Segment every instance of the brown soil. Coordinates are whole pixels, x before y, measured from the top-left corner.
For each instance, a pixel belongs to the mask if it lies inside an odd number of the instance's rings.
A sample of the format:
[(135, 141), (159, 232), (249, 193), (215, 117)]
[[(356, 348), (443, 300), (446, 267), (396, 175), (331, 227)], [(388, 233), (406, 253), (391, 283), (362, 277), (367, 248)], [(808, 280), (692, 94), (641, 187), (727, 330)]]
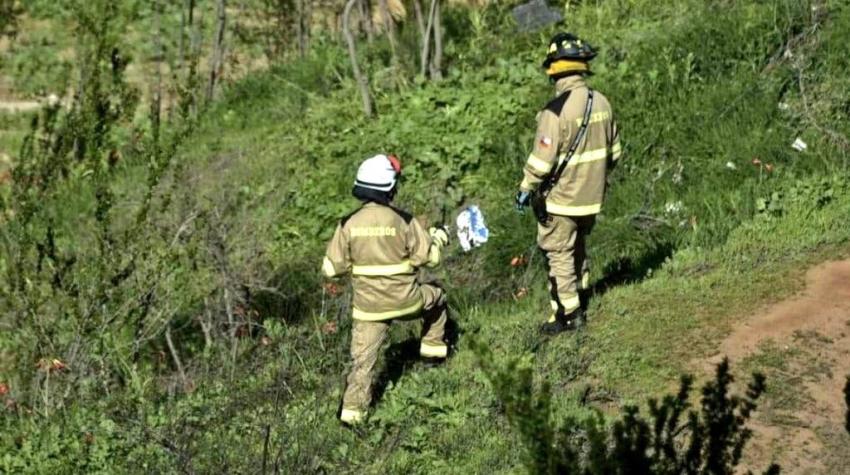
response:
[[(726, 355), (735, 366), (758, 354), (767, 344), (786, 357), (781, 363), (780, 380), (775, 382), (774, 391), (798, 394), (802, 402), (787, 408), (766, 409), (759, 412), (753, 425), (755, 436), (747, 450), (746, 467), (755, 470), (764, 469), (769, 462), (779, 462), (784, 474), (850, 473), (850, 438), (843, 429), (846, 410), (843, 393), (846, 375), (850, 375), (850, 260), (821, 264), (807, 272), (805, 291), (743, 320), (720, 345), (719, 353), (698, 363), (708, 372)], [(768, 385), (772, 373), (768, 369)], [(764, 412), (773, 412), (770, 417)]]

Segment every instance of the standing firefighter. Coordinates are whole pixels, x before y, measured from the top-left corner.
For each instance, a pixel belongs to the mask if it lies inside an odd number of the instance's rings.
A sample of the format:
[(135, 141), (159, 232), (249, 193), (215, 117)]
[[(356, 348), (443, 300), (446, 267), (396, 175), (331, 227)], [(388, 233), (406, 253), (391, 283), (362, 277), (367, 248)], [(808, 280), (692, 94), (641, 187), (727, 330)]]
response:
[(420, 283), (417, 279), (417, 269), (422, 266), (435, 267), (440, 263), (441, 250), (448, 242), (448, 234), (444, 228), (431, 228), (428, 232), (409, 214), (391, 206), (401, 171), (401, 163), (393, 156), (378, 155), (364, 161), (359, 168), (352, 194), (364, 204), (352, 214), (341, 220), (328, 247), (323, 263), (323, 273), (328, 279), (351, 273), (353, 290), (353, 321), (351, 347), (352, 365), (342, 403), (341, 421), (352, 425), (363, 420), (371, 400), (371, 391), (376, 361), (392, 320), (423, 319), (420, 350), (422, 358), (443, 359), (447, 356), (447, 345), (443, 342), (447, 317), (446, 296), (444, 290), (434, 285)]
[(586, 240), (601, 209), (606, 189), (606, 177), (622, 154), (618, 132), (608, 100), (601, 94), (588, 88), (584, 79), (590, 74), (589, 63), (597, 54), (589, 44), (571, 34), (561, 32), (551, 40), (543, 66), (556, 90), (556, 96), (538, 115), (538, 126), (533, 150), (524, 167), (524, 177), (515, 199), (516, 207), (521, 212), (531, 203), (538, 218), (538, 245), (544, 253), (548, 264), (552, 314), (540, 330), (546, 334), (555, 334), (575, 328), (584, 317), (581, 307), (578, 292), (588, 287), (589, 261), (586, 252)]

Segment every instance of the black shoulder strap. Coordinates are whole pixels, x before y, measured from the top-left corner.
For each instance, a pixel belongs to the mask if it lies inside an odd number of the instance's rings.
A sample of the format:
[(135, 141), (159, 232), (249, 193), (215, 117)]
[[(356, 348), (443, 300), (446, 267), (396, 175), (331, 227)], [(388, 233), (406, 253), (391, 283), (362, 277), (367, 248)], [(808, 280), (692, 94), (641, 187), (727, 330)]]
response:
[(557, 169), (549, 176), (545, 183), (544, 189), (541, 190), (543, 194), (548, 194), (552, 187), (558, 182), (568, 163), (574, 154), (579, 144), (582, 140), (586, 132), (590, 119), (594, 99), (592, 90), (588, 88), (588, 97), (585, 108), (583, 119), (579, 129), (572, 141), (564, 159), (559, 165)]

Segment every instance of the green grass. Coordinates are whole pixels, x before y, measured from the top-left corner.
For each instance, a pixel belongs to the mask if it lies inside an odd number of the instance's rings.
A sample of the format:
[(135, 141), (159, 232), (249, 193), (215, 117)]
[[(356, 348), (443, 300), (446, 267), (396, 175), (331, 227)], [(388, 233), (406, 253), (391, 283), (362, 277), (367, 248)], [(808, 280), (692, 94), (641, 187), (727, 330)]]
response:
[[(604, 47), (591, 82), (614, 103), (628, 151), (591, 242), (594, 280), (607, 283), (591, 302), (589, 327), (580, 333), (543, 341), (536, 330), (547, 311), (542, 264), (537, 255), (526, 270), (509, 267), (511, 256), (534, 253), (534, 222), (511, 209), (511, 198), (532, 139), (535, 113), (551, 92), (536, 66), (548, 32), (518, 36), (490, 10), (475, 14), (459, 9), (448, 14), (453, 62), (443, 83), (410, 84), (398, 91), (377, 87), (379, 119), (363, 119), (342, 50), (331, 44), (301, 62), (280, 65), (233, 85), (179, 151), (172, 169), (154, 195), (152, 218), (126, 251), (140, 266), (132, 285), (158, 290), (145, 329), (151, 339), (133, 355), (133, 329), (124, 326), (91, 344), (93, 354), (125, 370), (119, 383), (110, 368), (96, 367), (83, 376), (60, 375), (54, 385), (73, 388), (50, 418), (38, 413), (43, 382), (24, 372), (12, 376), (13, 397), (26, 399), (37, 414), (2, 413), (13, 429), (0, 434), (0, 447), (13, 448), (0, 458), (0, 467), (10, 471), (58, 471), (85, 460), (95, 472), (107, 456), (128, 472), (254, 472), (279, 465), (282, 471), (373, 473), (513, 473), (523, 470), (521, 444), (483, 372), (472, 342), (487, 346), (498, 367), (516, 360), (552, 385), (557, 417), (585, 417), (668, 392), (694, 360), (710, 355), (738, 318), (789, 294), (803, 283), (799, 268), (848, 255), (850, 196), (844, 163), (847, 151), (809, 120), (792, 62), (773, 61), (790, 36), (813, 27), (809, 1), (779, 0), (771, 2), (609, 2), (570, 7), (570, 27)], [(344, 430), (335, 419), (347, 369), (350, 326), (347, 296), (326, 300), (319, 289), (318, 263), (335, 221), (357, 205), (349, 195), (353, 174), (360, 159), (386, 149), (398, 153), (406, 163), (399, 203), (428, 223), (471, 202), (482, 205), (493, 233), (490, 244), (472, 253), (449, 252), (450, 264), (436, 273), (447, 285), (459, 334), (456, 351), (443, 367), (427, 368), (415, 360), (415, 325), (394, 326), (379, 378), (380, 393), (366, 427)], [(839, 97), (847, 55), (834, 42), (847, 39), (847, 7), (829, 1), (830, 16), (796, 51), (810, 61), (807, 77), (824, 98), (815, 105), (840, 133), (847, 134)], [(55, 224), (59, 249), (85, 262), (97, 255), (91, 183), (79, 177), (66, 183), (43, 204)], [(116, 229), (128, 230), (145, 190), (146, 164), (130, 160), (120, 165), (113, 184)], [(224, 310), (231, 291), (248, 294), (249, 331), (232, 348)], [(167, 318), (192, 385), (185, 389), (175, 372), (161, 331)], [(25, 368), (33, 351), (5, 341), (0, 367)], [(778, 386), (786, 354), (768, 349), (747, 365), (776, 370)], [(199, 321), (207, 315), (215, 319), (214, 344), (206, 346)], [(811, 151), (800, 155), (789, 148), (797, 134), (809, 141)], [(749, 164), (754, 156), (777, 167), (769, 175)], [(53, 352), (61, 357), (74, 343), (57, 338)], [(517, 301), (512, 296), (522, 286), (530, 295)], [(65, 311), (47, 302), (42, 313)], [(326, 322), (337, 323), (337, 332), (322, 331)], [(666, 212), (667, 204), (678, 202), (682, 211)], [(103, 304), (120, 312), (122, 301)]]

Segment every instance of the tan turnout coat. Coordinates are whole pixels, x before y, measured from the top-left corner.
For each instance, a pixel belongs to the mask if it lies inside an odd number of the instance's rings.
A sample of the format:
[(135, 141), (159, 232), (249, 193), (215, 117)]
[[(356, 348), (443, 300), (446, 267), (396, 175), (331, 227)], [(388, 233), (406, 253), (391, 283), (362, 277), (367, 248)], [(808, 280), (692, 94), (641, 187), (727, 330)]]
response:
[[(564, 216), (586, 216), (601, 212), (606, 185), (607, 174), (622, 154), (618, 130), (610, 104), (605, 96), (594, 90), (594, 102), (586, 134), (570, 160), (560, 179), (548, 196), (546, 204), (547, 213)], [(575, 75), (560, 79), (556, 84), (557, 97), (538, 114), (538, 127), (533, 150), (524, 167), (524, 178), (519, 188), (523, 191), (534, 191), (566, 155), (574, 136), (578, 133), (583, 118), (588, 96), (588, 89), (583, 76)]]
[(368, 321), (387, 320), (417, 313), (423, 308), (423, 298), (417, 280), (417, 269), (423, 265), (436, 266), (440, 260), (440, 246), (434, 243), (428, 232), (409, 213), (370, 201), (349, 216), (341, 220), (327, 249), (323, 264), (323, 273), (328, 277), (337, 277), (350, 273), (352, 277), (353, 295), (353, 318)]

